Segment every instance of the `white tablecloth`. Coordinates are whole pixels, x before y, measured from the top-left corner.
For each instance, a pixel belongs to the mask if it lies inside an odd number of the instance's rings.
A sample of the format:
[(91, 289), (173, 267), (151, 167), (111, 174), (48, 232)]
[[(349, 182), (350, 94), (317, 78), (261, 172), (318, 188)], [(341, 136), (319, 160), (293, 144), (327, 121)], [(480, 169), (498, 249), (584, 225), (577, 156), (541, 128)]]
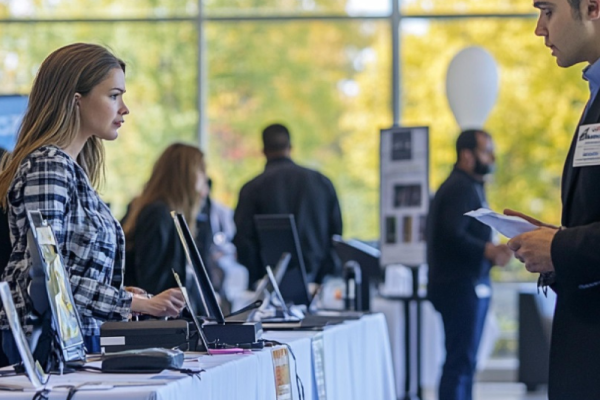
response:
[[(142, 374), (130, 375), (81, 372), (60, 376), (52, 376), (47, 386), (52, 389), (49, 395), (49, 399), (66, 399), (67, 390), (54, 387), (61, 385), (76, 385), (86, 382), (114, 384), (121, 382), (141, 382), (139, 387), (119, 387), (102, 390), (79, 390), (73, 400), (94, 399), (192, 399), (230, 400), (237, 399), (276, 400), (275, 383), (271, 349), (267, 348), (250, 354), (238, 355), (201, 356), (196, 360), (186, 361), (184, 367), (195, 369), (201, 368), (205, 369), (200, 378), (187, 376), (177, 372), (167, 371), (157, 375)], [(323, 330), (325, 386), (328, 400), (345, 399), (396, 400), (390, 345), (385, 318), (382, 314), (374, 314)], [(318, 400), (317, 387), (313, 362), (312, 339), (320, 332), (312, 331), (266, 331), (262, 337), (289, 344), (297, 360), (296, 364), (290, 357), (291, 385), (294, 399), (298, 399), (295, 376), (296, 370), (304, 386), (305, 400)], [(0, 391), (0, 399), (32, 399), (34, 391), (12, 392)], [(25, 376), (0, 378), (0, 385), (14, 384), (32, 387)], [(162, 383), (157, 386), (149, 386), (151, 382)]]

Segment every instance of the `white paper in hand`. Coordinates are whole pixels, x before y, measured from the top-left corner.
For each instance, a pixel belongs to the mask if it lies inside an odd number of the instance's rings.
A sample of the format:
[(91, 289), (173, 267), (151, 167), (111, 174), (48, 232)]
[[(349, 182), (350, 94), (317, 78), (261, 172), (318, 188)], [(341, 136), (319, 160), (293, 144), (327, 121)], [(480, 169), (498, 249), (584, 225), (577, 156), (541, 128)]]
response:
[(511, 238), (520, 234), (534, 230), (539, 227), (520, 217), (500, 214), (488, 209), (480, 208), (480, 209), (468, 212), (463, 214), (472, 217), (489, 226), (508, 238)]

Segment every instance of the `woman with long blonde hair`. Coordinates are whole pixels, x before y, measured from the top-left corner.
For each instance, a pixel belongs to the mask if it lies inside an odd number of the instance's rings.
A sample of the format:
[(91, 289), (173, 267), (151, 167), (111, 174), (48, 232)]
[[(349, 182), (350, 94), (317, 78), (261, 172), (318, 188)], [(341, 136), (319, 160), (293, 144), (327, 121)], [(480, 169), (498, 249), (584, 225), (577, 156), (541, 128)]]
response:
[[(35, 313), (28, 293), (30, 258), (27, 247), (27, 211), (39, 210), (52, 228), (69, 277), (76, 305), (82, 324), (82, 331), (88, 352), (99, 352), (100, 323), (107, 320), (125, 320), (133, 312), (145, 313), (157, 316), (176, 316), (184, 306), (182, 294), (179, 290), (168, 291), (149, 298), (126, 291), (123, 286), (123, 267), (125, 252), (125, 242), (122, 228), (93, 188), (100, 181), (104, 166), (103, 140), (116, 140), (119, 129), (129, 111), (123, 100), (125, 90), (125, 63), (103, 47), (91, 44), (77, 43), (60, 48), (49, 55), (40, 66), (31, 91), (28, 105), (13, 152), (3, 158), (0, 176), (0, 204), (8, 213), (12, 252), (1, 279), (9, 283), (21, 322), (27, 330), (31, 330), (30, 317)], [(0, 314), (0, 327), (3, 331), (3, 347), (11, 363), (18, 362), (19, 357), (3, 310)]]
[(204, 155), (199, 148), (187, 144), (177, 143), (171, 145), (163, 152), (154, 165), (151, 175), (142, 192), (132, 203), (123, 225), (127, 243), (126, 284), (137, 286), (150, 292), (156, 292), (177, 286), (171, 270), (173, 269), (181, 276), (183, 281), (189, 281), (186, 277), (186, 259), (170, 212), (175, 211), (184, 215), (193, 233), (196, 217), (208, 192)]

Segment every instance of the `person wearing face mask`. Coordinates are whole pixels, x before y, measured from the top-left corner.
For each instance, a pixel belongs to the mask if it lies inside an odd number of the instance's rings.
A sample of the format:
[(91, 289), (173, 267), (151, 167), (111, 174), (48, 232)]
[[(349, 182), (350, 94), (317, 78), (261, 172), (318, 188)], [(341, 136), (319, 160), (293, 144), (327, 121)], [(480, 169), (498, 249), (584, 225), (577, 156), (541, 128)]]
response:
[(429, 267), (428, 298), (442, 317), (445, 335), (446, 357), (439, 386), (439, 400), (471, 400), (473, 379), (476, 368), (476, 358), (491, 295), (490, 270), (493, 265), (505, 266), (512, 254), (506, 245), (492, 243), (492, 229), (463, 213), (487, 206), (484, 187), (485, 177), (493, 172), (495, 159), (493, 142), (489, 133), (481, 130), (466, 130), (460, 133), (456, 143), (457, 161), (450, 175), (440, 187), (430, 205), (426, 230), (427, 258)]

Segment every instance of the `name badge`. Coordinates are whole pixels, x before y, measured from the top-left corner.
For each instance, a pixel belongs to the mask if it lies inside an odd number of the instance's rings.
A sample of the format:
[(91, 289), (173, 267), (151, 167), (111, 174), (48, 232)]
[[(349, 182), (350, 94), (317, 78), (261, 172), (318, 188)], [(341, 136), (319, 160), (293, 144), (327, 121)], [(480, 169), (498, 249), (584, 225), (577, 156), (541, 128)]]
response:
[(600, 164), (600, 124), (592, 124), (590, 125), (584, 125), (579, 127), (578, 134), (576, 140), (576, 146), (573, 163), (573, 167), (595, 166)]

